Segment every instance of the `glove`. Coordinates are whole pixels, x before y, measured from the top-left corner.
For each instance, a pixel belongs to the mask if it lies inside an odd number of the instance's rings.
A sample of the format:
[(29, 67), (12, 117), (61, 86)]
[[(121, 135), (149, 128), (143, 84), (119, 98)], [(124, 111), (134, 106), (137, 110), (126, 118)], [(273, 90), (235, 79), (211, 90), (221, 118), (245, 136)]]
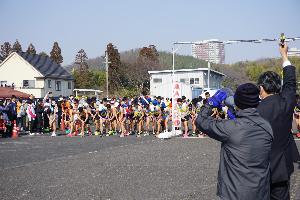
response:
[(214, 108), (221, 108), (222, 106), (222, 102), (227, 98), (227, 94), (226, 92), (222, 90), (218, 90), (213, 96), (208, 99), (208, 101), (209, 105), (213, 107)]

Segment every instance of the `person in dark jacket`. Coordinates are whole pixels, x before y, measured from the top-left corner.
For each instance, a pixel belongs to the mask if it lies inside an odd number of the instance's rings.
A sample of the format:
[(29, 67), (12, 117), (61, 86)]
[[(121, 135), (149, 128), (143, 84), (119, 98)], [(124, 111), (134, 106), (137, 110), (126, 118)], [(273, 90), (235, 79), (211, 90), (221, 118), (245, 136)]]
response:
[(212, 107), (208, 104), (204, 105), (201, 109), (196, 120), (196, 125), (199, 130), (206, 133), (210, 137), (221, 142), (220, 162), (218, 174), (217, 195), (223, 200), (270, 200), (270, 158), (271, 146), (273, 138), (273, 133), (270, 124), (259, 115), (256, 108), (259, 103), (259, 90), (257, 86), (248, 82), (238, 87), (234, 97), (234, 101), (237, 107), (236, 118), (233, 120), (225, 120), (215, 119), (210, 116), (212, 112)]
[(38, 134), (43, 134), (43, 115), (44, 111), (43, 104), (43, 100), (41, 99), (40, 98), (37, 102), (35, 113), (36, 113), (36, 119), (35, 124), (36, 122), (36, 129), (38, 130), (36, 130)]
[(289, 61), (287, 55), (287, 45), (285, 44), (282, 48), (280, 45), (280, 51), (283, 62), (283, 84), (281, 88), (281, 80), (279, 75), (274, 72), (269, 71), (264, 73), (259, 77), (258, 82), (260, 89), (260, 95), (262, 99), (258, 107), (258, 111), (263, 118), (270, 122), (274, 133), (274, 140), (272, 145), (271, 158), (271, 200), (285, 200), (290, 199), (289, 194), (289, 182), (292, 172), (294, 171), (293, 162), (300, 160), (299, 154), (295, 142), (291, 133), (293, 114), (294, 109), (296, 105), (296, 81), (295, 68)]

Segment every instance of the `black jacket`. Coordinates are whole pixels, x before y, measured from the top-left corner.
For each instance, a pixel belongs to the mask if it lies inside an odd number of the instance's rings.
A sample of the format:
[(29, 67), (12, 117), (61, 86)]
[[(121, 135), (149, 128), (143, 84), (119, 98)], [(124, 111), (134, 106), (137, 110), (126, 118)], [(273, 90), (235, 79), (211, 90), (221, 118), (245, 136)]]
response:
[(244, 109), (237, 112), (237, 116), (235, 120), (217, 120), (211, 117), (210, 116), (210, 105), (205, 105), (200, 111), (196, 120), (196, 126), (210, 137), (222, 142), (220, 156), (220, 160), (218, 176), (217, 195), (226, 200), (270, 200), (270, 155), (272, 139), (273, 139), (272, 130), (270, 124), (260, 116), (255, 108)]
[(292, 123), (293, 117), (293, 113), (296, 103), (296, 83), (295, 66), (286, 66), (283, 70), (283, 83), (282, 90), (279, 94), (275, 94), (265, 98), (260, 103), (257, 109), (261, 116), (265, 119), (270, 122), (272, 129), (273, 129), (274, 139), (272, 146), (271, 157), (271, 169), (272, 183), (287, 181), (294, 170), (293, 161), (296, 161), (300, 159), (299, 154), (295, 142), (291, 133)]

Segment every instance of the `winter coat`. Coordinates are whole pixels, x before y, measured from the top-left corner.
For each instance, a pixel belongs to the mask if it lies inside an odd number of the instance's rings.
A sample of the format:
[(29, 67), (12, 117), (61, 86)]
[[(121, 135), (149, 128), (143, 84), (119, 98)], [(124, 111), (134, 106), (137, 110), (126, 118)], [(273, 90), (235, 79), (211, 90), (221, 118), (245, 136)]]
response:
[(217, 195), (223, 200), (270, 200), (270, 158), (271, 146), (273, 138), (273, 133), (270, 124), (260, 116), (255, 108), (250, 108), (238, 111), (234, 120), (218, 120), (211, 117), (211, 107), (206, 104), (201, 109), (196, 120), (196, 127), (205, 133), (210, 137), (221, 142), (220, 162), (218, 174)]

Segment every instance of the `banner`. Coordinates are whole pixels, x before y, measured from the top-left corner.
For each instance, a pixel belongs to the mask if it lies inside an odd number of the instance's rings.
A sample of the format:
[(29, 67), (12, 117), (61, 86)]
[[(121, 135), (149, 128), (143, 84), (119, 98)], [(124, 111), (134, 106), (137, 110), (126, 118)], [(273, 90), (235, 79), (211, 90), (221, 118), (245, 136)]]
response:
[(172, 93), (172, 129), (173, 135), (175, 132), (175, 135), (180, 135), (181, 133), (181, 119), (179, 113), (179, 111), (177, 103), (177, 99), (180, 98), (181, 98), (181, 83), (177, 82), (173, 82), (172, 88), (173, 86)]

